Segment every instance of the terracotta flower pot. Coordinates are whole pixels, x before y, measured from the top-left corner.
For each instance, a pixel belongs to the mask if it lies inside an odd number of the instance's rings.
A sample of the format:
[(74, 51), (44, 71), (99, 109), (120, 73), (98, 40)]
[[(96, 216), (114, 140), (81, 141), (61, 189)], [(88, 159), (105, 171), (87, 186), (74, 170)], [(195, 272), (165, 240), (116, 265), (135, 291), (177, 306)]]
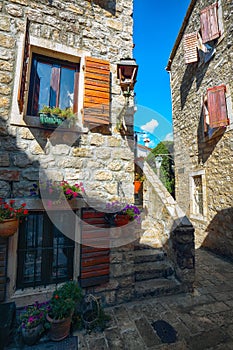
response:
[(136, 180), (135, 182), (134, 180), (134, 193), (137, 194), (138, 194), (142, 186), (142, 181), (140, 181)]
[(51, 318), (49, 315), (46, 315), (46, 317), (49, 322), (51, 327), (50, 326), (49, 335), (51, 340), (55, 341), (59, 341), (64, 339), (69, 335), (72, 318), (71, 316), (66, 318), (56, 320)]
[(13, 218), (11, 219), (5, 219), (4, 221), (0, 222), (0, 236), (3, 237), (7, 238), (7, 237), (11, 236), (16, 232), (18, 228), (19, 222), (17, 218)]
[(125, 214), (117, 214), (115, 218), (115, 222), (116, 226), (120, 227), (121, 226), (128, 224), (130, 220), (129, 221), (129, 216)]

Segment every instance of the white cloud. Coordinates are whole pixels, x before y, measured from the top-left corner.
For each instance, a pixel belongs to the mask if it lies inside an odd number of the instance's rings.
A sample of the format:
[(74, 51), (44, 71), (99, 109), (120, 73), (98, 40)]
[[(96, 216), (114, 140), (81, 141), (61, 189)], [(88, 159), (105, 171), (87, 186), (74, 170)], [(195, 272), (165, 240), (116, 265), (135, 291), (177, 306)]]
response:
[(168, 133), (165, 137), (164, 141), (173, 141), (173, 133)]
[(154, 131), (156, 127), (158, 127), (159, 124), (157, 120), (153, 119), (152, 120), (148, 122), (144, 125), (141, 126), (141, 129), (148, 132), (152, 134)]

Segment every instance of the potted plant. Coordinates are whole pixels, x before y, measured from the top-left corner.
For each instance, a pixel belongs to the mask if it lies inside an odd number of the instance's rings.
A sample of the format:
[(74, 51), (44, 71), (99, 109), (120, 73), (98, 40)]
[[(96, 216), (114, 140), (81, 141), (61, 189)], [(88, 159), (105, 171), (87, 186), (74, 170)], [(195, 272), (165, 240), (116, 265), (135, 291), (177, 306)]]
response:
[(30, 190), (30, 195), (32, 196), (36, 196), (41, 197), (41, 194), (44, 198), (46, 196), (47, 199), (52, 200), (58, 202), (65, 196), (67, 200), (71, 200), (80, 197), (82, 197), (82, 195), (85, 191), (82, 182), (72, 184), (65, 180), (58, 182), (50, 179), (44, 182), (40, 182), (40, 185), (36, 184), (33, 184), (33, 186)]
[(107, 208), (108, 212), (105, 216), (105, 218), (108, 222), (110, 225), (121, 226), (122, 226), (128, 223), (135, 220), (139, 223), (140, 223), (140, 211), (138, 207), (136, 205), (132, 204), (124, 204), (118, 201), (114, 201), (116, 202), (109, 203), (107, 204)]
[(12, 199), (7, 202), (0, 198), (0, 236), (3, 237), (8, 237), (14, 234), (17, 230), (19, 223), (19, 219), (24, 217), (28, 214), (28, 210), (24, 207), (26, 207), (26, 203), (22, 203), (19, 207), (15, 208), (15, 200)]
[(136, 173), (135, 175), (134, 186), (134, 193), (136, 194), (140, 193), (139, 192), (142, 188), (142, 184), (144, 180), (144, 176), (139, 174), (140, 173)]
[(40, 338), (45, 329), (46, 315), (48, 313), (49, 307), (50, 307), (48, 302), (38, 303), (38, 301), (37, 301), (32, 305), (28, 306), (27, 305), (19, 316), (19, 319), (21, 323), (20, 325), (20, 329), (22, 334), (22, 338), (25, 344), (30, 345), (32, 345), (36, 343)]
[(65, 338), (69, 335), (73, 315), (76, 309), (78, 304), (82, 298), (82, 293), (80, 288), (77, 282), (73, 281), (69, 281), (55, 290), (50, 301), (50, 308), (48, 313), (46, 317), (48, 322), (50, 323), (50, 330), (49, 332), (51, 340), (59, 341)]
[(40, 123), (44, 125), (56, 127), (60, 125), (64, 122), (67, 122), (64, 124), (68, 127), (69, 127), (73, 124), (74, 124), (76, 116), (75, 115), (71, 107), (63, 109), (61, 109), (58, 107), (52, 107), (46, 106), (44, 105), (42, 109), (39, 111)]

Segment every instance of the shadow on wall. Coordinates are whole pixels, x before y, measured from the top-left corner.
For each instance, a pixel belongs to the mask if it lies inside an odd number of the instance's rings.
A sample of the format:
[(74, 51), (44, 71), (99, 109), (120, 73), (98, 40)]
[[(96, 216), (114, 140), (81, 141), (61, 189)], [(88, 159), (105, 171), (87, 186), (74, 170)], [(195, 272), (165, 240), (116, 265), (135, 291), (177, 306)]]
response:
[(206, 230), (207, 235), (205, 239), (202, 244), (203, 247), (207, 248), (212, 251), (225, 257), (231, 258), (233, 261), (233, 208), (229, 207), (218, 212), (214, 217), (208, 226)]
[(204, 119), (203, 112), (201, 111), (197, 130), (198, 150), (198, 159), (199, 163), (203, 163), (204, 164), (206, 162), (213, 152), (217, 144), (221, 139), (224, 133), (225, 129), (220, 127), (210, 139), (207, 135), (205, 139), (204, 132)]
[(201, 85), (202, 81), (205, 76), (206, 73), (209, 66), (208, 62), (200, 64), (201, 63), (197, 62), (195, 63), (187, 64), (187, 66), (185, 72), (183, 76), (182, 81), (180, 88), (181, 108), (182, 109), (184, 108), (186, 101), (194, 81), (196, 78), (196, 92), (198, 91)]
[(88, 0), (91, 4), (95, 4), (100, 6), (102, 8), (109, 12), (113, 15), (115, 15), (116, 11), (116, 0), (108, 1), (110, 0)]

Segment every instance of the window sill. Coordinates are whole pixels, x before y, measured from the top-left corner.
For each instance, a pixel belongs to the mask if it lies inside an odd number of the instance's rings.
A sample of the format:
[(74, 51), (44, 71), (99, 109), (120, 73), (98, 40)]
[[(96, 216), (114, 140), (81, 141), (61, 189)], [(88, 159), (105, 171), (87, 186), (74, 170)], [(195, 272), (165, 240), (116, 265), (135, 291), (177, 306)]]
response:
[(45, 126), (42, 124), (40, 122), (38, 117), (30, 116), (25, 116), (21, 123), (11, 123), (11, 125), (19, 127), (25, 127), (43, 130), (51, 132), (54, 132), (56, 129), (56, 132), (66, 132), (83, 134), (87, 134), (88, 132), (88, 128), (86, 128), (78, 126), (73, 126), (69, 128), (60, 126), (55, 128), (52, 126)]
[[(27, 208), (30, 212), (37, 211), (44, 211), (47, 209), (43, 207), (43, 202), (40, 198), (34, 197), (26, 197), (22, 198), (13, 198), (15, 201), (15, 205), (18, 206), (22, 204), (22, 203), (26, 203), (26, 210)], [(71, 209), (80, 209), (87, 206), (85, 201), (84, 198), (80, 197), (79, 198), (70, 200), (66, 200), (65, 203), (56, 203), (49, 208), (49, 210), (65, 210), (64, 204), (68, 204)], [(48, 200), (49, 201), (51, 199), (47, 198), (49, 199), (44, 199), (44, 201)]]
[(206, 217), (201, 215), (202, 214), (190, 214), (190, 219), (193, 220), (205, 223), (207, 223), (207, 219)]

